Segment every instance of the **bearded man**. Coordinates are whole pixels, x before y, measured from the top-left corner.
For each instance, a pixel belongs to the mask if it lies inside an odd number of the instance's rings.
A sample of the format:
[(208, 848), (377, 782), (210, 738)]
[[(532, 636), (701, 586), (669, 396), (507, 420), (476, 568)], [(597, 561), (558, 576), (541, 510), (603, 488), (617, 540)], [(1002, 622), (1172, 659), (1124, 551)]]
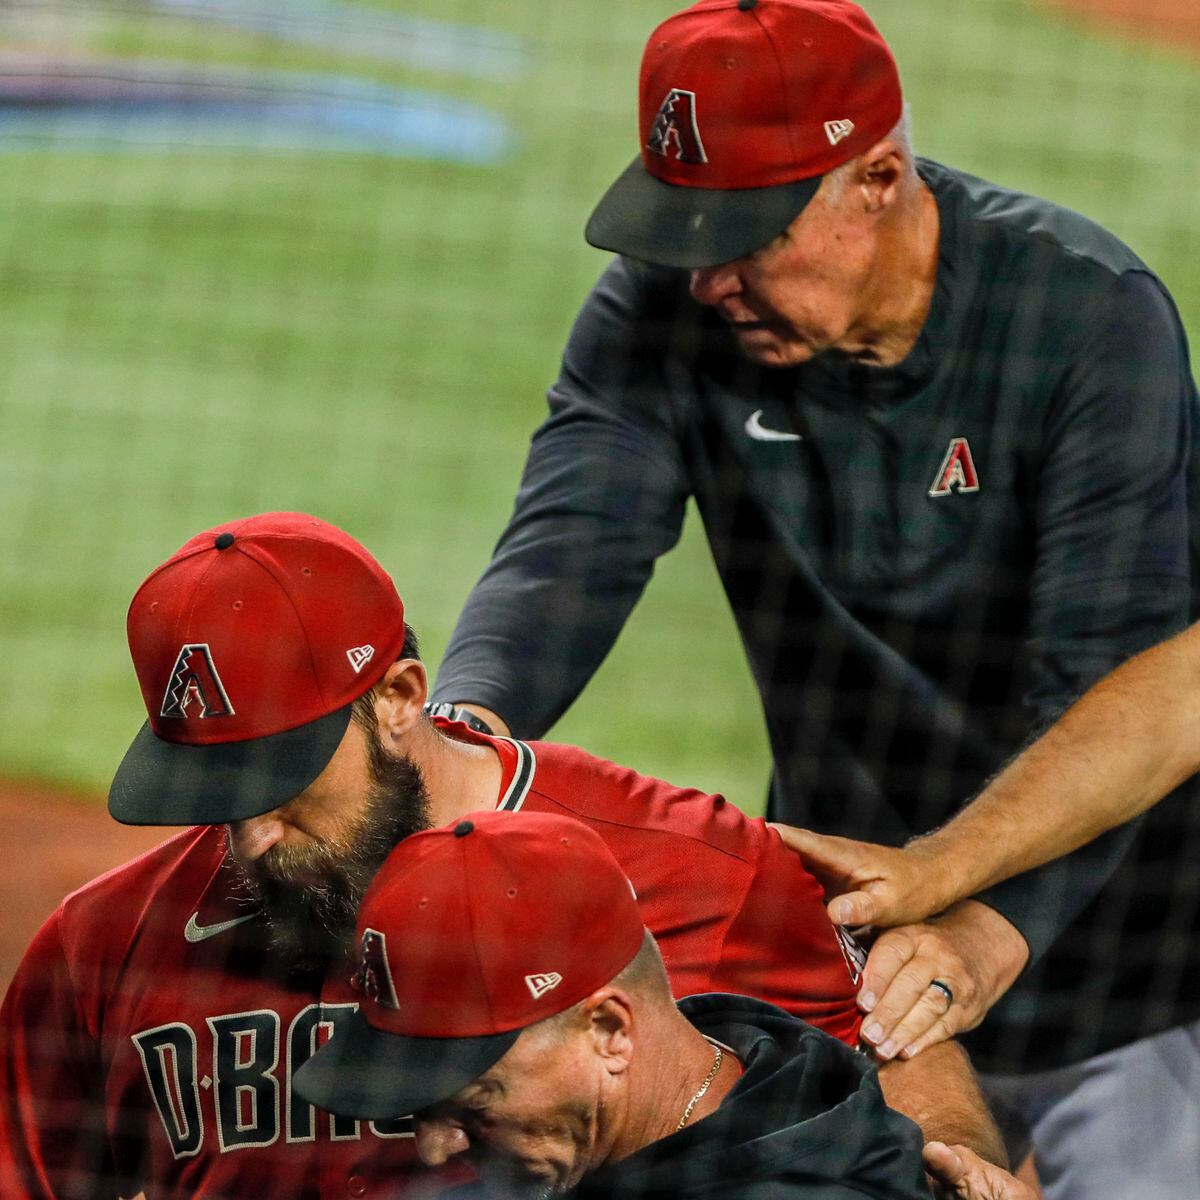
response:
[[(598, 829), (636, 889), (645, 924), (658, 936), (675, 995), (716, 991), (752, 993), (854, 1045), (859, 1033), (852, 948), (827, 921), (818, 884), (773, 832), (717, 798), (652, 780), (569, 747), (492, 737), (425, 712), (427, 681), (399, 594), (377, 560), (341, 530), (301, 514), (276, 513), (231, 522), (194, 536), (144, 581), (129, 608), (128, 641), (149, 717), (115, 775), (108, 806), (122, 822), (197, 825), (67, 898), (36, 936), (0, 1010), (0, 1194), (7, 1200), (128, 1196), (325, 1200), (327, 1196), (392, 1197), (435, 1190), (463, 1176), (460, 1168), (431, 1174), (417, 1161), (410, 1118), (360, 1120), (322, 1113), (292, 1088), (298, 1070), (353, 1017), (361, 998), (351, 988), (356, 913), (368, 883), (391, 849), (410, 835), (481, 810), (554, 812)], [(934, 1137), (1000, 1154), (961, 1051), (949, 1047), (881, 1072), (884, 1095)]]

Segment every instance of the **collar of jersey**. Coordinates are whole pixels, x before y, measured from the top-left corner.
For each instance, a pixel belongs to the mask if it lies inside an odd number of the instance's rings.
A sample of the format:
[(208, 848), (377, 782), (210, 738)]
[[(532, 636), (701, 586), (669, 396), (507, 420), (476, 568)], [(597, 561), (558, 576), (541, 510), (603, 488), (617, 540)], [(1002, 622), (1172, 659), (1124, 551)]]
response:
[(532, 785), (536, 771), (536, 755), (532, 747), (524, 741), (504, 736), (482, 734), (461, 723), (435, 717), (432, 723), (444, 734), (460, 741), (489, 746), (498, 754), (501, 766), (501, 782), (496, 811), (519, 811)]

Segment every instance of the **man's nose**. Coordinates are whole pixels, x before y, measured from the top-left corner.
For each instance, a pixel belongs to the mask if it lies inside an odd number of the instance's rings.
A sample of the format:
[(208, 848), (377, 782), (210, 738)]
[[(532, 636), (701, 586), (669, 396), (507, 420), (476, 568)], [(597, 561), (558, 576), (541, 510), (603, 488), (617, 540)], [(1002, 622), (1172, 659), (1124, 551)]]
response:
[(416, 1115), (415, 1119), (415, 1141), (418, 1155), (424, 1165), (434, 1167), (442, 1165), (454, 1157), (465, 1152), (470, 1144), (466, 1133), (461, 1126), (446, 1120), (433, 1119)]
[(230, 823), (228, 827), (230, 846), (235, 859), (244, 864), (255, 861), (273, 846), (283, 839), (285, 827), (279, 808), (261, 815)]
[(692, 297), (701, 304), (712, 306), (741, 291), (736, 261), (713, 266), (695, 269), (691, 271), (689, 287)]

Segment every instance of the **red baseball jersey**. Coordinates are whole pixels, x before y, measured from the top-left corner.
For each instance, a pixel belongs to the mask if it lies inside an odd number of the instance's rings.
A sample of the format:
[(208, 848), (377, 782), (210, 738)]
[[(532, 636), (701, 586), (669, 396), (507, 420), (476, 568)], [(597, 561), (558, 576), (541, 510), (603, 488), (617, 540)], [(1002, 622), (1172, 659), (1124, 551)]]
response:
[[(270, 951), (264, 923), (240, 906), (222, 827), (191, 829), (67, 897), (37, 934), (10, 987), (0, 1014), (0, 1192), (5, 1200), (132, 1197), (143, 1190), (149, 1200), (242, 1200), (249, 1196), (309, 1200), (426, 1196), (438, 1181), (416, 1161), (411, 1121), (359, 1122), (329, 1116), (304, 1103), (291, 1089), (294, 1072), (357, 1006), (346, 968), (289, 973)], [(460, 725), (441, 725), (447, 733), (495, 745), (505, 769), (498, 807), (569, 814), (597, 829), (624, 865), (680, 995), (709, 990), (741, 992), (768, 999), (853, 1044), (859, 1029), (851, 970), (825, 914), (818, 885), (761, 820), (750, 820), (721, 798), (671, 786), (565, 746), (481, 738)], [(547, 878), (547, 894), (572, 882)]]

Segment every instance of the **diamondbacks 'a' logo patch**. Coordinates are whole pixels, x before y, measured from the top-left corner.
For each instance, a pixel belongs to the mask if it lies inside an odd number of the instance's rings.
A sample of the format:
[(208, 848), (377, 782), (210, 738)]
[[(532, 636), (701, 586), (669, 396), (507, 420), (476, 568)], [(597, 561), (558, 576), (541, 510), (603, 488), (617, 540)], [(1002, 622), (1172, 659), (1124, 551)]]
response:
[(525, 982), (535, 1000), (560, 985), (563, 977), (558, 972), (547, 972), (543, 973), (537, 973), (525, 976)]
[(189, 714), (188, 710), (194, 703), (199, 705), (198, 717), (209, 718), (233, 715), (235, 711), (225, 690), (208, 644), (184, 644), (178, 655), (168, 683), (159, 715), (165, 718), (186, 718)]
[(844, 926), (835, 926), (836, 936), (853, 985), (857, 986), (861, 980), (868, 956), (866, 951), (849, 932)]
[(660, 106), (651, 127), (647, 142), (647, 149), (664, 157), (670, 157), (672, 152), (679, 161), (687, 163), (704, 163), (708, 161), (700, 135), (696, 112), (696, 97), (694, 92), (681, 89), (671, 89)]
[(400, 1008), (387, 958), (385, 935), (368, 927), (364, 930), (360, 944), (359, 965), (351, 981), (352, 988), (382, 1006), (396, 1011)]
[(927, 495), (934, 497), (946, 496), (955, 491), (962, 493), (976, 492), (980, 490), (979, 481), (969, 443), (965, 437), (956, 437), (952, 439)]

